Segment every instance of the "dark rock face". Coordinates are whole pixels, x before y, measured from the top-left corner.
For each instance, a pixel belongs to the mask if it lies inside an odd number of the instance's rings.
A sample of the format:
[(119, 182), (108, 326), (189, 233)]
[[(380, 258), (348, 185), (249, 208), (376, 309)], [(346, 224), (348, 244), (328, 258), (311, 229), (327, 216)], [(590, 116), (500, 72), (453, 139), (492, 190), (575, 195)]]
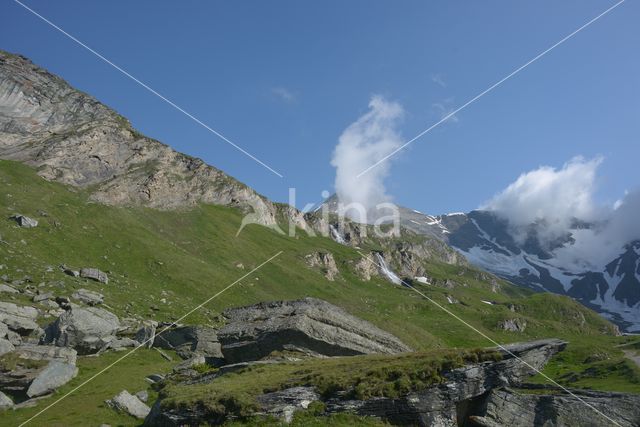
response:
[(640, 301), (640, 240), (630, 244), (625, 247), (625, 252), (618, 258), (606, 266), (606, 271), (612, 277), (618, 278), (619, 282), (617, 288), (612, 294), (617, 300), (626, 302), (628, 306), (632, 307)]
[(521, 394), (509, 389), (494, 389), (489, 392), (476, 411), (477, 415), (469, 415), (471, 425), (486, 427), (511, 426), (517, 427), (534, 426), (601, 426), (617, 424), (622, 427), (631, 427), (640, 425), (640, 396), (631, 394), (586, 391), (574, 389), (570, 390), (573, 396), (559, 389), (553, 390), (553, 394)]
[(152, 345), (156, 347), (175, 350), (182, 359), (189, 359), (196, 354), (212, 358), (222, 358), (221, 346), (218, 340), (218, 335), (214, 329), (200, 326), (184, 326), (168, 330), (162, 333), (156, 334)]
[(273, 351), (289, 349), (299, 349), (327, 356), (344, 356), (375, 353), (390, 354), (410, 351), (411, 349), (390, 334), (361, 319), (354, 317), (340, 308), (321, 300), (310, 298), (299, 300), (262, 303), (247, 307), (229, 309), (223, 313), (229, 320), (228, 324), (217, 333), (225, 359), (230, 363), (257, 360), (269, 355)]

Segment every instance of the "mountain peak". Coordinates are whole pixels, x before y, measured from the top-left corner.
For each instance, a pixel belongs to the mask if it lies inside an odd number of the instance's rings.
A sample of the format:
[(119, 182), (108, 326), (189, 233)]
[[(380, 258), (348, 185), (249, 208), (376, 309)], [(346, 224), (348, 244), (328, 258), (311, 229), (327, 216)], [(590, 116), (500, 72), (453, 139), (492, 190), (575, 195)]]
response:
[(0, 51), (0, 158), (22, 161), (37, 168), (40, 177), (91, 190), (92, 200), (111, 205), (139, 205), (162, 209), (174, 209), (204, 203), (237, 206), (247, 210), (250, 206), (259, 216), (259, 221), (266, 225), (275, 224), (275, 206), (248, 187), (201, 160), (178, 152), (154, 139), (148, 138), (133, 129), (128, 120), (90, 96), (73, 88), (62, 79), (35, 65), (24, 57)]

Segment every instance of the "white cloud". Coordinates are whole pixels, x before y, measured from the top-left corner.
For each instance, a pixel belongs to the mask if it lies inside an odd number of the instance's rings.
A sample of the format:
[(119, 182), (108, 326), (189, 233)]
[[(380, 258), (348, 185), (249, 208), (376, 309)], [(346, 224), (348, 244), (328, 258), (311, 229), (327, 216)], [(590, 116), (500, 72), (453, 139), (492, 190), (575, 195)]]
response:
[(432, 74), (431, 77), (432, 82), (444, 88), (447, 86), (441, 74)]
[[(579, 156), (567, 162), (561, 169), (545, 166), (523, 174), (516, 180), (482, 207), (493, 212), (509, 221), (512, 235), (517, 239), (525, 238), (527, 226), (538, 223), (538, 240), (544, 245), (567, 233), (571, 233), (575, 243), (554, 251), (558, 265), (600, 269), (620, 253), (622, 248), (629, 242), (640, 238), (640, 222), (637, 218), (640, 211), (640, 190), (628, 192), (612, 206), (599, 205), (594, 199), (596, 188), (597, 170), (603, 160), (600, 156), (589, 161)], [(576, 219), (593, 224), (590, 228), (572, 229), (572, 225)]]
[[(384, 179), (388, 176), (390, 161), (385, 161), (358, 178), (360, 172), (379, 161), (401, 145), (403, 141), (396, 129), (404, 114), (403, 107), (398, 103), (388, 101), (381, 96), (373, 96), (369, 103), (369, 110), (357, 120), (344, 130), (334, 151), (331, 163), (336, 169), (335, 187), (338, 197), (343, 204), (357, 203), (362, 205), (368, 214), (367, 220), (375, 220), (375, 206), (390, 199), (385, 190)], [(354, 212), (346, 212), (353, 217)], [(363, 220), (355, 216), (354, 220)]]
[(559, 265), (575, 266), (577, 271), (583, 268), (601, 270), (621, 253), (625, 245), (632, 241), (640, 239), (640, 221), (638, 221), (638, 212), (640, 212), (640, 190), (636, 190), (627, 193), (620, 201), (619, 207), (605, 212), (597, 226), (591, 229), (573, 230), (572, 233), (575, 243), (559, 249), (555, 253)]
[(291, 103), (296, 102), (297, 98), (296, 94), (289, 90), (283, 87), (275, 87), (271, 89), (271, 92), (274, 96), (287, 103)]
[(565, 164), (561, 169), (545, 166), (523, 174), (515, 181), (486, 204), (483, 209), (492, 210), (509, 219), (513, 226), (525, 226), (540, 220), (545, 220), (553, 225), (557, 225), (565, 229), (574, 217), (583, 220), (591, 220), (594, 213), (593, 195), (595, 188), (596, 171), (602, 161), (600, 157), (590, 160), (586, 160), (580, 157), (576, 157)]

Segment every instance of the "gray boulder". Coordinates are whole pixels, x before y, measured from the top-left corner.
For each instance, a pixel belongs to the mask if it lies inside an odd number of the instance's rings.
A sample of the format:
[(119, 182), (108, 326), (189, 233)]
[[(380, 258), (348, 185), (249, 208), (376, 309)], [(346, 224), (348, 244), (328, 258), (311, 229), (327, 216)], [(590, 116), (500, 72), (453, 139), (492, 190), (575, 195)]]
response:
[(61, 296), (57, 296), (59, 297), (56, 297), (55, 301), (61, 309), (66, 310), (68, 310), (72, 308), (70, 300), (68, 297)]
[(22, 335), (26, 335), (38, 328), (38, 324), (34, 321), (38, 318), (38, 312), (35, 308), (27, 306), (17, 306), (16, 304), (7, 302), (0, 302), (0, 321), (8, 326), (8, 328), (21, 334)]
[(105, 402), (108, 406), (120, 412), (123, 412), (133, 416), (139, 419), (143, 419), (150, 413), (150, 408), (137, 397), (131, 394), (128, 391), (124, 390), (111, 399)]
[(0, 323), (0, 338), (4, 338), (6, 337), (9, 330), (8, 329), (7, 325), (1, 322)]
[(29, 217), (20, 214), (16, 214), (9, 217), (14, 220), (15, 220), (18, 225), (23, 228), (30, 228), (37, 227), (38, 223), (38, 221)]
[(334, 281), (339, 274), (339, 271), (332, 253), (328, 252), (315, 252), (305, 256), (305, 261), (309, 267), (313, 268), (318, 269), (322, 272), (326, 279), (330, 281)]
[(51, 361), (44, 370), (41, 371), (30, 385), (27, 391), (27, 396), (31, 397), (31, 398), (48, 394), (65, 384), (76, 376), (78, 372), (78, 368), (74, 365), (58, 361)]
[(146, 390), (142, 390), (136, 393), (135, 392), (135, 396), (141, 401), (146, 403), (148, 401), (149, 397), (149, 395), (147, 391)]
[(206, 362), (205, 356), (201, 354), (196, 354), (188, 359), (180, 363), (173, 368), (173, 372), (183, 373), (192, 370), (193, 367), (199, 365), (204, 365)]
[(24, 344), (16, 347), (15, 352), (19, 358), (28, 360), (39, 361), (60, 361), (68, 364), (75, 365), (77, 358), (77, 354), (76, 350), (70, 348), (47, 345)]
[(0, 338), (0, 356), (2, 356), (15, 350), (15, 347), (11, 342), (6, 339), (2, 338)]
[(149, 374), (146, 378), (147, 381), (153, 384), (156, 383), (163, 381), (165, 378), (166, 377), (162, 374), (151, 374), (150, 376)]
[(55, 298), (54, 294), (51, 292), (45, 292), (43, 293), (37, 293), (39, 294), (33, 296), (32, 301), (35, 302), (41, 302), (53, 299)]
[(100, 293), (81, 288), (74, 292), (72, 295), (73, 298), (86, 304), (92, 306), (98, 305), (104, 303), (104, 296)]
[(307, 409), (311, 403), (320, 400), (320, 395), (315, 391), (313, 387), (295, 387), (287, 389), (264, 394), (260, 396), (256, 399), (262, 410), (267, 414), (281, 419), (288, 424), (293, 420), (293, 416), (296, 411)]
[(216, 331), (214, 329), (200, 326), (183, 326), (167, 330), (159, 334), (155, 335), (153, 346), (156, 347), (175, 350), (182, 359), (189, 359), (195, 354), (199, 354), (213, 358), (223, 358), (221, 348)]
[(0, 284), (0, 292), (7, 293), (15, 294), (20, 292), (18, 290), (8, 285), (4, 284)]
[(80, 271), (80, 277), (91, 279), (103, 283), (108, 284), (109, 280), (107, 274), (96, 268), (82, 268)]
[(156, 334), (156, 330), (158, 323), (152, 320), (144, 321), (140, 329), (136, 332), (135, 339), (146, 348), (150, 348), (153, 346)]
[(75, 366), (76, 354), (75, 350), (50, 346), (40, 346), (32, 344), (25, 344), (16, 347), (13, 354), (16, 356), (14, 365), (9, 369), (0, 369), (0, 390), (21, 396), (26, 396), (29, 389), (35, 381), (40, 378), (31, 391), (34, 395), (49, 392), (44, 390), (51, 389), (63, 382), (71, 368), (57, 368), (55, 364)]
[(100, 351), (105, 351), (109, 349), (115, 350), (117, 351), (124, 350), (127, 348), (132, 348), (137, 347), (141, 344), (139, 342), (130, 338), (124, 337), (122, 338), (116, 338), (107, 343)]
[(0, 391), (0, 410), (5, 410), (10, 408), (14, 406), (14, 402), (5, 394)]
[(113, 314), (103, 309), (95, 307), (91, 307), (83, 308), (75, 307), (61, 315), (57, 320), (48, 327), (46, 332), (45, 343), (51, 343), (61, 347), (70, 347), (75, 349), (81, 354), (88, 354), (95, 353), (115, 338), (120, 326), (118, 318)]
[(526, 328), (527, 324), (526, 320), (518, 318), (514, 318), (512, 319), (508, 319), (498, 322), (498, 328), (506, 331), (513, 332), (523, 332)]
[(326, 356), (347, 356), (363, 354), (392, 354), (411, 351), (411, 349), (394, 336), (361, 319), (354, 317), (342, 309), (322, 300), (311, 298), (299, 300), (262, 303), (251, 306), (225, 310), (224, 315), (230, 321), (217, 333), (225, 360), (230, 363), (258, 360), (277, 350), (300, 350)]
[(22, 344), (22, 337), (17, 333), (13, 331), (9, 330), (6, 334), (6, 339), (10, 342), (15, 346)]

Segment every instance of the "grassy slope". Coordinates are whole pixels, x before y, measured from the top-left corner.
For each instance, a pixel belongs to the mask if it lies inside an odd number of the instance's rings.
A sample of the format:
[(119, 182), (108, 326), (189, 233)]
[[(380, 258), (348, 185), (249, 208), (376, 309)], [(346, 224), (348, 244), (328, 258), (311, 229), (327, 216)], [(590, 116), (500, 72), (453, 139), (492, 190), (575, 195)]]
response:
[[(27, 425), (36, 426), (64, 427), (71, 426), (98, 426), (105, 422), (114, 426), (135, 425), (141, 424), (129, 416), (117, 413), (106, 406), (105, 401), (125, 389), (133, 393), (146, 389), (152, 402), (158, 395), (144, 378), (148, 375), (155, 373), (169, 372), (175, 363), (166, 361), (156, 350), (139, 349), (116, 366), (112, 372), (97, 377), (79, 390), (59, 402)], [(120, 352), (111, 352), (98, 357), (83, 357), (78, 360), (79, 373), (77, 377), (56, 391), (54, 397), (43, 400), (35, 407), (11, 411), (0, 412), (0, 425), (14, 426), (24, 422), (60, 397), (67, 393), (125, 354)]]
[(294, 362), (252, 366), (243, 370), (227, 374), (212, 382), (189, 386), (168, 384), (163, 391), (164, 396), (163, 405), (170, 407), (206, 407), (211, 414), (218, 414), (223, 419), (228, 407), (234, 407), (234, 416), (245, 417), (259, 409), (254, 403), (254, 398), (266, 391), (276, 391), (299, 386), (314, 386), (319, 393), (327, 398), (332, 397), (339, 391), (349, 390), (348, 398), (367, 400), (374, 397), (387, 397), (396, 398), (446, 381), (442, 373), (472, 363), (500, 360), (501, 354), (484, 349), (459, 351), (450, 349), (428, 351), (397, 355), (375, 355), (321, 359), (310, 359)]
[[(332, 302), (396, 335), (417, 350), (447, 347), (479, 347), (491, 344), (439, 309), (406, 288), (394, 286), (379, 278), (364, 283), (353, 274), (349, 264), (360, 257), (356, 251), (325, 238), (308, 238), (301, 231), (296, 238), (282, 236), (260, 226), (249, 226), (236, 239), (235, 234), (241, 218), (237, 210), (216, 206), (202, 206), (185, 212), (164, 212), (142, 208), (114, 208), (87, 202), (86, 194), (39, 178), (32, 169), (14, 162), (0, 161), (0, 210), (5, 214), (0, 220), (0, 261), (5, 267), (0, 273), (16, 280), (28, 274), (36, 286), (43, 282), (58, 294), (70, 295), (73, 289), (81, 287), (102, 292), (106, 303), (118, 316), (134, 315), (161, 320), (176, 319), (278, 252), (283, 254), (188, 318), (183, 323), (217, 324), (219, 313), (227, 307), (250, 304), (259, 301), (314, 296)], [(506, 284), (499, 293), (492, 293), (490, 285), (477, 280), (477, 271), (470, 268), (431, 263), (428, 268), (431, 277), (454, 280), (458, 284), (453, 290), (423, 285), (422, 290), (439, 303), (499, 342), (511, 342), (546, 337), (559, 337), (571, 341), (567, 354), (577, 351), (576, 360), (592, 346), (612, 347), (619, 339), (599, 335), (610, 326), (606, 321), (568, 298), (547, 294), (537, 294)], [(320, 273), (305, 266), (304, 255), (318, 250), (332, 252), (343, 277), (335, 282), (328, 282)], [(66, 276), (56, 267), (63, 263), (71, 267), (94, 266), (110, 272), (110, 283), (106, 285)], [(497, 321), (513, 317), (526, 318), (528, 325), (526, 331), (520, 334), (496, 330)], [(36, 229), (21, 229), (6, 217), (17, 212), (37, 218), (41, 223)], [(465, 304), (447, 305), (447, 293)], [(622, 388), (640, 391), (635, 383), (627, 381)], [(508, 304), (517, 305), (518, 313), (509, 312)], [(581, 384), (609, 387), (608, 382), (592, 383)], [(620, 357), (621, 350), (609, 350), (613, 357)], [(481, 300), (493, 300), (497, 305), (485, 305)], [(0, 299), (11, 300), (10, 296), (0, 294)], [(113, 375), (120, 375), (120, 369), (114, 368)], [(57, 281), (64, 281), (63, 288), (56, 285)]]

